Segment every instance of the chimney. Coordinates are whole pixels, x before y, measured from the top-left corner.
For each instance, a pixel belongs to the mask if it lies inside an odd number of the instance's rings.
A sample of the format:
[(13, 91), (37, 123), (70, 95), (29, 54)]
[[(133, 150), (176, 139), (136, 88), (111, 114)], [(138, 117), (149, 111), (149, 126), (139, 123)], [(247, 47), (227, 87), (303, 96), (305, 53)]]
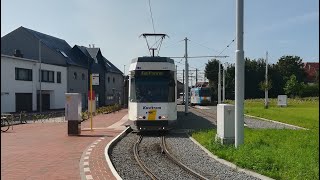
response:
[(13, 56), (18, 57), (24, 58), (23, 57), (23, 55), (19, 49), (15, 49), (15, 54), (14, 52)]
[(91, 48), (91, 45), (89, 43), (89, 48)]
[(92, 44), (93, 49), (94, 48), (94, 44)]

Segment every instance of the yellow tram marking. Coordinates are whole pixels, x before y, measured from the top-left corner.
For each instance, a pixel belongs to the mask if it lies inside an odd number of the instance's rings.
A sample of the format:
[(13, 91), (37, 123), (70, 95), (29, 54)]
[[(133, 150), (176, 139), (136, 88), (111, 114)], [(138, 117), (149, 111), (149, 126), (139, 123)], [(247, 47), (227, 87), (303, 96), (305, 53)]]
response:
[(156, 118), (156, 114), (157, 110), (155, 109), (151, 109), (153, 110), (149, 110), (148, 113), (148, 120), (155, 120)]

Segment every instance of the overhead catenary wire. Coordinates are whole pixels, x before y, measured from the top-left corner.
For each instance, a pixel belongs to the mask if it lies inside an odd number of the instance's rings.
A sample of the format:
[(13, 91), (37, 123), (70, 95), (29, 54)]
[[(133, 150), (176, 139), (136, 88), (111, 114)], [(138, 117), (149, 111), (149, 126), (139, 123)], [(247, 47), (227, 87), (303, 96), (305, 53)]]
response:
[[(217, 55), (220, 56), (229, 46), (230, 48), (230, 45), (234, 42), (236, 38), (234, 38), (222, 51)], [(202, 65), (204, 66), (197, 67), (200, 69), (205, 66), (207, 65)]]
[[(153, 15), (152, 11), (151, 4), (150, 0), (148, 0), (150, 15), (152, 23), (152, 28), (153, 26), (154, 35), (156, 33), (154, 23)], [(156, 38), (155, 36), (155, 40), (156, 42)], [(161, 38), (160, 37), (160, 39), (161, 39)]]

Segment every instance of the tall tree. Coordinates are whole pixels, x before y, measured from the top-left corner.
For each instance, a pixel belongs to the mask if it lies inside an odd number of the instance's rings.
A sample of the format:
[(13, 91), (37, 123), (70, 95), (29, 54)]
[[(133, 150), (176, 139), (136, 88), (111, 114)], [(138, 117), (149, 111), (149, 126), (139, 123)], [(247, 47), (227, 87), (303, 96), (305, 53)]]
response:
[[(209, 80), (209, 86), (210, 86), (213, 93), (212, 96), (213, 100), (217, 100), (218, 90), (217, 92), (218, 86), (218, 79), (219, 65), (219, 61), (216, 59), (211, 59), (213, 60), (209, 60), (207, 64), (206, 62), (205, 73), (206, 78)], [(222, 71), (222, 67), (221, 65), (221, 69)]]
[(284, 94), (284, 90), (283, 89), (285, 82), (282, 77), (281, 73), (279, 72), (278, 67), (276, 64), (273, 64), (268, 66), (268, 75), (271, 81), (273, 82), (272, 87), (269, 91), (269, 97), (272, 98), (276, 98), (278, 95), (283, 94)]
[(277, 64), (278, 68), (278, 70), (282, 76), (285, 82), (290, 79), (291, 75), (295, 75), (298, 82), (301, 82), (305, 80), (306, 79), (306, 75), (304, 70), (303, 67), (304, 66), (302, 60), (299, 56), (291, 56), (287, 55), (280, 57), (280, 58)]
[(265, 70), (265, 60), (261, 59), (255, 60), (250, 60), (249, 58), (245, 58), (245, 98), (262, 98), (264, 95), (264, 93), (258, 90), (260, 89), (259, 84), (259, 83), (264, 80)]

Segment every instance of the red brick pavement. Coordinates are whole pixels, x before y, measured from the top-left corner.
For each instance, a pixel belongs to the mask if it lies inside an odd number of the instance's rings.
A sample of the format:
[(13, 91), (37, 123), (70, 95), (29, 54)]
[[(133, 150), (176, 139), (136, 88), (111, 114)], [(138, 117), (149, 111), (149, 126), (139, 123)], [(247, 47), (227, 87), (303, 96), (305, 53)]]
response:
[[(94, 179), (114, 179), (106, 164), (104, 154), (104, 146), (122, 131), (105, 128), (120, 120), (127, 113), (126, 109), (115, 113), (98, 115), (93, 118), (93, 127), (99, 129), (92, 131), (82, 131), (80, 136), (67, 136), (67, 123), (42, 123), (18, 125), (11, 129), (5, 133), (1, 133), (1, 179), (7, 179), (12, 180), (19, 179), (44, 179), (48, 180), (55, 179), (80, 179), (80, 174), (79, 163), (83, 153), (89, 145), (101, 137), (105, 138), (93, 149), (89, 159), (91, 172)], [(82, 123), (82, 128), (90, 128), (90, 119)]]

